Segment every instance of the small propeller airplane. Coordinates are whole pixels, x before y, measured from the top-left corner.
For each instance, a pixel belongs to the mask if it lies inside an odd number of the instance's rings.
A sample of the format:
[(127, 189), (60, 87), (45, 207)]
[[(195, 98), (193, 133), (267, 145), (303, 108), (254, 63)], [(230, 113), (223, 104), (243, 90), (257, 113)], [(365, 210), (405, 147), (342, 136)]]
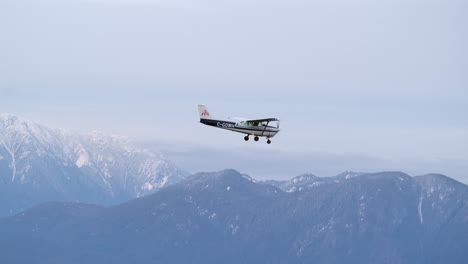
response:
[[(270, 138), (272, 138), (280, 131), (279, 126), (279, 120), (276, 118), (252, 119), (237, 118), (223, 119), (217, 119), (212, 116), (208, 110), (205, 105), (198, 105), (198, 109), (200, 117), (200, 123), (210, 126), (228, 130), (245, 134), (244, 140), (248, 141), (250, 135), (253, 135), (255, 141), (259, 141), (259, 137), (267, 137), (267, 143), (270, 144), (271, 142)], [(276, 127), (270, 126), (270, 122), (276, 122)]]

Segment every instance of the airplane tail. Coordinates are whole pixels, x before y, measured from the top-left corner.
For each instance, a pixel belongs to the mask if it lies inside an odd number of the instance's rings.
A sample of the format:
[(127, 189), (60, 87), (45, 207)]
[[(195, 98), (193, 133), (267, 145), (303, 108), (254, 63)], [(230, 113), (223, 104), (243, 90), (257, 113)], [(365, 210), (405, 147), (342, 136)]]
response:
[(198, 108), (199, 114), (201, 119), (213, 119), (213, 115), (212, 117), (211, 115), (207, 109), (205, 105), (200, 104), (199, 106), (198, 104)]

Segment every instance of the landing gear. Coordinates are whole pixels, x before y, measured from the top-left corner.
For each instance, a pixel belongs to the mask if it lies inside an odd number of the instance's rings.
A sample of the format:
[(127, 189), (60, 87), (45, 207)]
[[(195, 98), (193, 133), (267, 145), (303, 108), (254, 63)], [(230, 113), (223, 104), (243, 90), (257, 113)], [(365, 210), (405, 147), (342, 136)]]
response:
[[(257, 141), (255, 142), (259, 141), (259, 136), (254, 136), (254, 141)], [(245, 141), (249, 141), (249, 135), (246, 135), (244, 138)], [(267, 144), (271, 144), (271, 141), (268, 137), (267, 140)]]

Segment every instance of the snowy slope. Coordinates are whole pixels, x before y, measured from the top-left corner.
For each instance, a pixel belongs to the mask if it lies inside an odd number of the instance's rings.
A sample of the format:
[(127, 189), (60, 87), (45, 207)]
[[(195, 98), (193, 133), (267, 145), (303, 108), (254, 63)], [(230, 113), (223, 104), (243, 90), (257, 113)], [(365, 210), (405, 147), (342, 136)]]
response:
[(334, 177), (318, 177), (312, 174), (303, 174), (295, 177), (289, 180), (283, 181), (278, 181), (270, 180), (264, 181), (264, 183), (273, 185), (277, 187), (286, 192), (294, 192), (306, 190), (320, 186), (330, 184), (335, 184), (355, 178), (366, 174), (366, 173), (346, 171)]
[(103, 204), (110, 204), (120, 202), (154, 192), (159, 188), (178, 181), (185, 177), (187, 173), (178, 168), (158, 155), (149, 151), (131, 147), (127, 139), (115, 136), (110, 136), (95, 132), (88, 135), (79, 135), (60, 130), (52, 129), (34, 122), (3, 113), (0, 117), (0, 188), (1, 192), (0, 198), (7, 203), (0, 203), (0, 215), (12, 213), (42, 201), (52, 200), (67, 201), (79, 201)]

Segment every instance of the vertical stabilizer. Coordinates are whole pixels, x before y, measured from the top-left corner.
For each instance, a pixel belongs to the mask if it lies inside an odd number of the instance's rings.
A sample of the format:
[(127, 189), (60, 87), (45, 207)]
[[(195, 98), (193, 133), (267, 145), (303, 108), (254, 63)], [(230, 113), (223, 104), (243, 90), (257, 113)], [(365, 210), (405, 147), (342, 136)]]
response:
[(198, 104), (198, 108), (199, 114), (201, 119), (213, 119), (213, 117), (208, 110), (205, 105), (200, 104), (199, 106)]

